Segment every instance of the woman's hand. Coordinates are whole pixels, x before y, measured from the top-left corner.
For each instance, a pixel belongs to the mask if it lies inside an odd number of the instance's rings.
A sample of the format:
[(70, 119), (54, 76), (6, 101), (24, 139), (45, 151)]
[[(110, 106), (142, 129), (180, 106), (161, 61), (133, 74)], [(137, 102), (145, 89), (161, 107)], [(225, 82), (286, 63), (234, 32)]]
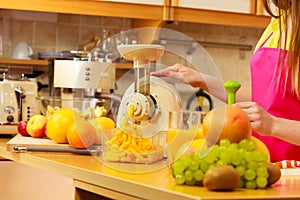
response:
[(270, 114), (264, 109), (255, 102), (249, 101), (247, 102), (240, 102), (233, 104), (233, 106), (237, 106), (244, 110), (248, 116), (250, 120), (252, 127), (253, 130), (262, 135), (271, 135), (275, 117)]
[(208, 92), (215, 97), (221, 100), (221, 101), (225, 101), (226, 97), (226, 93), (224, 88), (223, 85), (223, 81), (218, 78), (209, 75), (204, 73), (198, 72), (198, 71), (180, 64), (176, 64), (174, 65), (166, 68), (162, 70), (156, 71), (151, 73), (151, 75), (163, 77), (168, 77), (175, 78), (180, 80), (184, 83), (191, 85), (193, 87), (198, 87), (203, 89)]
[(169, 77), (178, 79), (185, 83), (189, 84), (193, 87), (204, 87), (204, 83), (203, 79), (198, 71), (188, 67), (186, 67), (180, 64), (176, 64), (174, 65), (158, 71), (152, 72), (151, 75), (162, 77)]

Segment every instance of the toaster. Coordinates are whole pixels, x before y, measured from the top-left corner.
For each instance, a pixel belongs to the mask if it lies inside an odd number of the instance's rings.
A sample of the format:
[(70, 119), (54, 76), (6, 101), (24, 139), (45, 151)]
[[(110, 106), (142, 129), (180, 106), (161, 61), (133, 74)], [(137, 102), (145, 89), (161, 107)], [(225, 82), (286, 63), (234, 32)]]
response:
[(28, 120), (34, 115), (39, 113), (37, 101), (36, 99), (37, 95), (37, 84), (34, 82), (26, 80), (11, 80), (5, 79), (0, 82), (0, 113), (1, 111), (0, 120), (0, 134), (18, 134), (17, 127), (20, 121)]

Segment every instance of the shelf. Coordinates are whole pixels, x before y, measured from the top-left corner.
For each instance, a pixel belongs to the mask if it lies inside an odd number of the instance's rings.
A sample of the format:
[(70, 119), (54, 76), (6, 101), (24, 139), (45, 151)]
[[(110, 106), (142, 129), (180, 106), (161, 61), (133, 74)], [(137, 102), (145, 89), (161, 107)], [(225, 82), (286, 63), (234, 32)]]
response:
[(125, 70), (129, 69), (133, 69), (133, 64), (131, 63), (116, 63), (116, 69), (125, 69)]
[[(0, 58), (0, 66), (3, 65), (12, 65), (29, 66), (43, 66), (48, 67), (50, 65), (48, 60), (28, 60), (16, 59), (4, 58)], [(131, 69), (133, 68), (132, 63), (116, 63), (116, 69)]]
[(48, 60), (30, 60), (16, 59), (4, 58), (0, 58), (0, 66), (1, 64), (6, 65), (22, 65), (39, 66), (48, 66), (49, 64)]

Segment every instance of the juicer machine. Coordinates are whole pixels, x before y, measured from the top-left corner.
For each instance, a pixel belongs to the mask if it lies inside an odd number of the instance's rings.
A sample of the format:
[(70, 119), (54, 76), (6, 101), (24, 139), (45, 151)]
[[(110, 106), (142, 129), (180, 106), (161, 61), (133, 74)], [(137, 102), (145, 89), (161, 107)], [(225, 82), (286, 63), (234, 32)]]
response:
[[(168, 125), (168, 115), (169, 111), (181, 111), (181, 100), (177, 91), (173, 85), (158, 77), (150, 76), (150, 68), (152, 64), (156, 64), (156, 61), (164, 54), (164, 46), (152, 44), (129, 44), (127, 45), (119, 45), (117, 48), (123, 58), (130, 61), (133, 61), (134, 81), (126, 90), (122, 97), (117, 118), (117, 126), (124, 130), (133, 124), (141, 131), (144, 137), (150, 137), (162, 131), (167, 131)], [(129, 122), (124, 123), (130, 107), (134, 107), (133, 112)]]

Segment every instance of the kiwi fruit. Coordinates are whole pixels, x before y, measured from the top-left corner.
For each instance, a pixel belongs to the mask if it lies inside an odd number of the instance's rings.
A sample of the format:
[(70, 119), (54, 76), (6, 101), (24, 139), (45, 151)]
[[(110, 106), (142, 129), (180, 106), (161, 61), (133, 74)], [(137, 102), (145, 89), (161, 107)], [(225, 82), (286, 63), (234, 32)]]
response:
[(240, 180), (240, 175), (234, 167), (230, 166), (220, 166), (218, 167), (212, 168), (207, 171), (204, 176), (203, 181), (203, 185), (210, 190), (217, 191), (221, 191), (232, 190), (239, 186)]
[(269, 162), (267, 168), (269, 176), (268, 177), (268, 184), (266, 185), (270, 186), (277, 182), (280, 178), (281, 176), (281, 172), (280, 168), (277, 165), (270, 163)]

